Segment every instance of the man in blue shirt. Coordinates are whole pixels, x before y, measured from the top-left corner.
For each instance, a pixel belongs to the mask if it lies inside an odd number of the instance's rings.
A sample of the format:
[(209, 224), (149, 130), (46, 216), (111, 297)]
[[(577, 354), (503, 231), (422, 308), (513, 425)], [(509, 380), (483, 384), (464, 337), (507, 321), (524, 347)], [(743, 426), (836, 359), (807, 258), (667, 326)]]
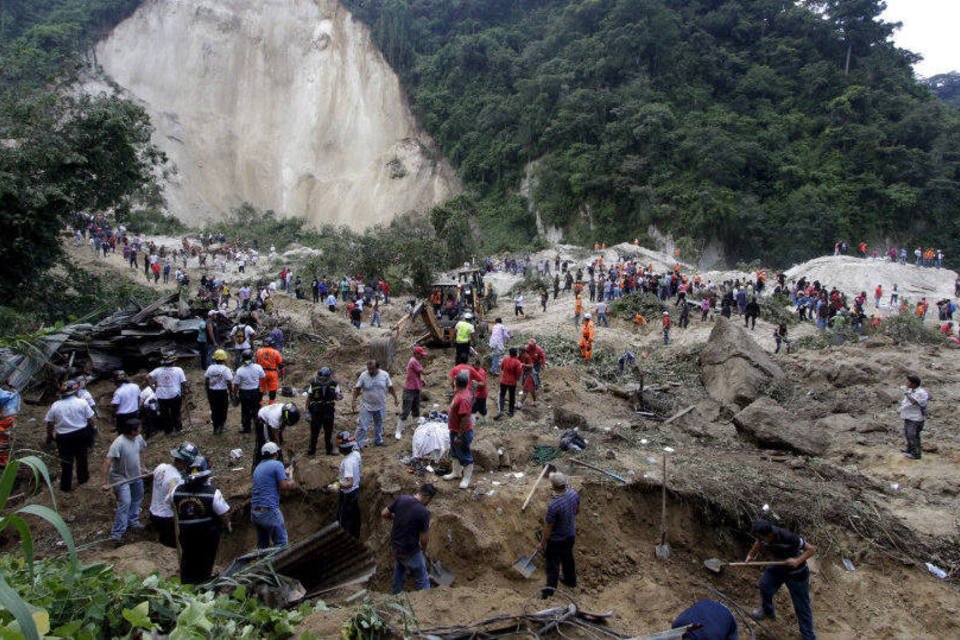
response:
[(752, 533), (756, 541), (745, 558), (747, 562), (753, 561), (762, 549), (768, 551), (774, 561), (784, 561), (784, 566), (771, 566), (766, 568), (760, 579), (761, 607), (750, 614), (753, 619), (775, 618), (775, 610), (773, 598), (782, 585), (786, 585), (791, 597), (801, 636), (805, 640), (816, 640), (813, 625), (813, 616), (810, 597), (809, 569), (805, 561), (817, 551), (814, 546), (792, 532), (773, 525), (769, 521), (761, 519), (754, 523)]
[(287, 545), (288, 540), (283, 516), (279, 508), (281, 491), (293, 489), (297, 486), (277, 457), (280, 450), (275, 442), (266, 442), (261, 449), (262, 459), (256, 467), (253, 473), (251, 505), (251, 520), (256, 528), (258, 549)]
[(555, 591), (562, 571), (564, 585), (572, 588), (576, 587), (576, 575), (573, 551), (576, 536), (575, 517), (579, 510), (580, 496), (574, 489), (568, 488), (566, 476), (558, 471), (549, 475), (554, 494), (548, 506), (545, 521), (545, 526), (538, 550), (544, 552), (546, 568), (547, 583), (541, 594), (543, 599), (549, 598)]
[(417, 590), (429, 590), (430, 584), (424, 553), (429, 540), (429, 526), (430, 514), (427, 508), (437, 491), (433, 484), (426, 483), (412, 496), (400, 496), (392, 501), (381, 513), (383, 518), (393, 520), (391, 539), (395, 560), (391, 593), (396, 594), (402, 592), (408, 572), (413, 579)]
[(688, 631), (683, 636), (684, 640), (738, 640), (738, 629), (736, 620), (731, 612), (721, 603), (707, 599), (702, 599), (681, 613), (673, 622), (671, 628), (676, 629), (690, 625), (699, 625), (698, 628)]

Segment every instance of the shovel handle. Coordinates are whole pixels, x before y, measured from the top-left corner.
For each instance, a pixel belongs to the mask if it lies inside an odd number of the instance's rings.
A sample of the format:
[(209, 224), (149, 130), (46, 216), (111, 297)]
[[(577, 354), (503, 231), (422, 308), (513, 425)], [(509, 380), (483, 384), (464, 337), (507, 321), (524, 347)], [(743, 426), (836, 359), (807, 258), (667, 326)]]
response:
[(783, 561), (753, 561), (749, 562), (738, 562), (724, 563), (723, 566), (732, 567), (759, 567), (782, 566), (786, 566), (787, 563)]
[(522, 513), (526, 509), (530, 502), (533, 496), (536, 489), (541, 481), (548, 471), (551, 465), (550, 464), (546, 464), (541, 472), (527, 496), (521, 508)]

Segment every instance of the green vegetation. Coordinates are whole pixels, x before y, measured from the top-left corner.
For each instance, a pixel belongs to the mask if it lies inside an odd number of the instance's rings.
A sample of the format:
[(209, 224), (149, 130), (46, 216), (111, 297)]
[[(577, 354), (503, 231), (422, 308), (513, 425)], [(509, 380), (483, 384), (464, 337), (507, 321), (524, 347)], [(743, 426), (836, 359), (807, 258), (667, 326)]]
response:
[(878, 0), (692, 0), (680, 3), (663, 0), (346, 0), (346, 4), (369, 25), (388, 61), (396, 69), (418, 115), (476, 195), (473, 205), (480, 230), (510, 227), (512, 240), (526, 241), (535, 235), (530, 215), (515, 194), (529, 162), (537, 161), (535, 203), (545, 222), (564, 226), (572, 239), (592, 242), (600, 228), (607, 243), (630, 239), (650, 224), (689, 238), (720, 240), (734, 259), (759, 257), (778, 266), (823, 252), (838, 239), (936, 244), (960, 252), (960, 153), (960, 118), (912, 77), (911, 58), (888, 40), (894, 27), (878, 19), (884, 4)]
[[(128, 573), (119, 573), (109, 566), (100, 563), (83, 566), (71, 573), (67, 563), (55, 560), (40, 560), (30, 564), (18, 563), (8, 556), (0, 559), (0, 574), (5, 576), (11, 588), (28, 602), (32, 610), (42, 612), (41, 618), (47, 631), (57, 637), (87, 640), (148, 636), (153, 631), (184, 640), (196, 638), (223, 640), (283, 639), (292, 637), (296, 626), (314, 607), (307, 605), (292, 611), (273, 609), (248, 596), (246, 588), (241, 586), (231, 594), (198, 593), (194, 588), (154, 575), (144, 578)], [(9, 624), (11, 615), (6, 611), (0, 611), (0, 624)]]
[(953, 107), (960, 108), (960, 72), (954, 71), (949, 73), (937, 75), (925, 80), (925, 83), (937, 97)]
[(14, 300), (22, 283), (39, 281), (61, 255), (58, 234), (74, 212), (117, 210), (120, 218), (131, 209), (131, 200), (150, 194), (154, 168), (165, 159), (149, 142), (152, 131), (146, 114), (140, 107), (113, 95), (77, 96), (68, 90), (82, 64), (82, 52), (98, 35), (131, 12), (139, 3), (133, 0), (56, 0), (40, 3), (23, 0), (9, 0), (0, 4), (0, 226), (4, 229), (0, 250), (5, 259), (0, 266), (0, 298)]

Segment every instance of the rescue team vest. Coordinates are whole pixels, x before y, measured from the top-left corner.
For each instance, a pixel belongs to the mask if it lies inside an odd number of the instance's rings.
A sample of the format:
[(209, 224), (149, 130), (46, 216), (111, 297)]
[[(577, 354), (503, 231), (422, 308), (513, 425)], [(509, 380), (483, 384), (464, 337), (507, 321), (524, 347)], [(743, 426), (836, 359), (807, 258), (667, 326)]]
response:
[(462, 344), (470, 342), (470, 338), (473, 327), (469, 322), (461, 321), (456, 324), (456, 342)]
[(215, 488), (208, 483), (201, 484), (189, 483), (181, 485), (175, 491), (173, 497), (174, 508), (177, 513), (179, 524), (189, 526), (214, 525), (217, 520), (213, 507)]
[(324, 382), (315, 381), (311, 385), (308, 393), (311, 404), (318, 404), (331, 407), (336, 400), (336, 391), (337, 383), (332, 381)]

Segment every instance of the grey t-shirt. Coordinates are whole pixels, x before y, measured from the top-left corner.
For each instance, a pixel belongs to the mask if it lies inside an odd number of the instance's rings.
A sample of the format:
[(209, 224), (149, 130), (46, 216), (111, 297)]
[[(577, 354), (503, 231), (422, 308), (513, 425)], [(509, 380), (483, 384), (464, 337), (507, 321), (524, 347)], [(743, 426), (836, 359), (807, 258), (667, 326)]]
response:
[(392, 387), (392, 381), (388, 373), (380, 369), (375, 376), (370, 376), (369, 371), (365, 371), (359, 376), (355, 388), (362, 389), (361, 402), (361, 410), (370, 411), (380, 411), (386, 408), (387, 389)]
[(106, 456), (111, 459), (109, 478), (110, 484), (143, 475), (140, 464), (140, 454), (147, 445), (143, 437), (139, 435), (133, 439), (123, 436), (117, 437), (111, 445)]

